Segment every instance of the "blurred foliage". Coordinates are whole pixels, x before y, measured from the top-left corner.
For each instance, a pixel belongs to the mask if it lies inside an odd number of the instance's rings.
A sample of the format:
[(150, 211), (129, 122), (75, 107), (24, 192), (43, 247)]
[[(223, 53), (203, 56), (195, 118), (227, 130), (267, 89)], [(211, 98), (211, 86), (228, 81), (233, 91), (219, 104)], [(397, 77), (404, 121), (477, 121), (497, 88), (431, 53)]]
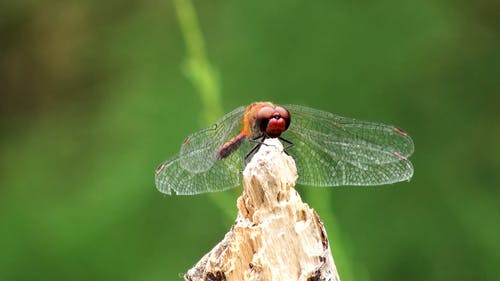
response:
[(6, 1), (0, 6), (0, 280), (178, 280), (180, 275), (221, 239), (232, 223), (231, 212), (235, 214), (235, 200), (241, 189), (211, 195), (165, 197), (154, 188), (153, 173), (156, 164), (176, 153), (184, 137), (209, 123), (205, 114), (213, 115), (256, 100), (301, 104), (356, 118), (395, 124), (411, 133), (417, 149), (412, 158), (416, 173), (412, 181), (381, 188), (298, 188), (303, 197), (323, 218), (342, 280), (500, 280), (500, 224), (500, 116), (498, 108), (500, 101), (500, 1), (377, 1), (373, 2), (227, 1), (193, 2), (203, 36), (202, 47), (220, 95), (210, 107), (187, 73), (186, 61), (190, 55), (173, 1)]

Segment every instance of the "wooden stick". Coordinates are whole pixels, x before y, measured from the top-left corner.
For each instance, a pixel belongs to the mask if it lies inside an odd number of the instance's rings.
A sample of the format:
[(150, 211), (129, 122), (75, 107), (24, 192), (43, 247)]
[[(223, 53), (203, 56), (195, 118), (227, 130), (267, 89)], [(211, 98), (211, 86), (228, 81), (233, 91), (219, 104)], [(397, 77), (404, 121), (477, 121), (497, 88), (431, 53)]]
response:
[(292, 158), (284, 153), (282, 145), (277, 139), (267, 139), (243, 171), (243, 193), (237, 200), (238, 213), (236, 221), (223, 240), (208, 253), (192, 268), (184, 276), (185, 280), (195, 281), (202, 280), (220, 281), (245, 280), (306, 280), (310, 281), (321, 280), (340, 281), (331, 253), (325, 229), (316, 212), (303, 202), (294, 187), (297, 176), (296, 166)]

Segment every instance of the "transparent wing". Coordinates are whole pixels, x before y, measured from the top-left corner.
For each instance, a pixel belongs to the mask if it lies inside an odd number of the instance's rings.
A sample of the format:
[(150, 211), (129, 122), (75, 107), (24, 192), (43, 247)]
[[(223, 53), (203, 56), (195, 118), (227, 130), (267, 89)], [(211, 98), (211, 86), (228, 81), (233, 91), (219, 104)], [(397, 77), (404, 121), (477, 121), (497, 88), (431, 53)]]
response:
[(246, 107), (242, 106), (223, 116), (224, 117), (208, 128), (199, 131), (188, 136), (182, 145), (177, 161), (180, 162), (177, 165), (190, 172), (199, 173), (207, 171), (217, 162), (216, 154), (218, 149), (226, 142), (238, 134), (242, 124), (242, 118)]
[(208, 170), (201, 172), (192, 172), (182, 167), (180, 163), (180, 158), (177, 156), (164, 162), (157, 167), (155, 174), (155, 181), (157, 189), (161, 192), (167, 194), (175, 193), (181, 195), (190, 195), (209, 192), (221, 191), (241, 185), (241, 174), (243, 162), (243, 155), (239, 150), (227, 158), (215, 162)]
[(413, 153), (414, 147), (412, 140), (405, 132), (398, 128), (392, 126), (347, 118), (323, 111), (296, 105), (284, 105), (291, 113), (292, 121), (290, 126), (283, 136), (296, 144), (289, 151), (296, 161), (299, 175), (297, 182), (305, 185), (322, 186), (355, 185), (378, 185), (392, 183), (407, 180), (413, 175), (413, 166), (407, 158)]

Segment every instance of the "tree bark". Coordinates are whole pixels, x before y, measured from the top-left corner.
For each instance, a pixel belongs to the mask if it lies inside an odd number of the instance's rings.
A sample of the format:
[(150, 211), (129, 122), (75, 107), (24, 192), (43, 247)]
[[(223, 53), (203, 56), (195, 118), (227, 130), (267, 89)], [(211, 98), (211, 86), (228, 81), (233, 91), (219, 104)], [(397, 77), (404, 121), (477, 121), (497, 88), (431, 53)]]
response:
[(185, 280), (197, 281), (202, 280), (220, 281), (243, 280), (325, 280), (340, 281), (331, 253), (325, 229), (316, 212), (303, 202), (294, 187), (297, 176), (296, 166), (292, 158), (284, 153), (282, 145), (278, 139), (267, 139), (243, 171), (243, 193), (237, 200), (238, 213), (236, 221), (223, 240), (208, 253), (192, 268), (184, 276)]

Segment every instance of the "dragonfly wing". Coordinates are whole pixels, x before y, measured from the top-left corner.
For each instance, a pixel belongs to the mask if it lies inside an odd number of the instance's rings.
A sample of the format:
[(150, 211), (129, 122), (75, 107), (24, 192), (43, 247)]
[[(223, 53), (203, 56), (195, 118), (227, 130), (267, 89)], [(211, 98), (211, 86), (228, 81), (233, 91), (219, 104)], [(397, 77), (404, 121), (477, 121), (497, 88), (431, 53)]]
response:
[(210, 192), (221, 191), (241, 185), (241, 174), (243, 159), (240, 153), (236, 153), (223, 160), (215, 162), (210, 168), (202, 172), (192, 172), (183, 168), (179, 157), (175, 157), (166, 161), (159, 165), (155, 173), (155, 181), (157, 189), (161, 192), (167, 194), (175, 193), (181, 195), (190, 195)]
[(408, 158), (413, 152), (414, 148), (411, 138), (402, 130), (392, 126), (347, 118), (323, 111), (296, 105), (284, 105), (291, 112), (292, 120), (290, 127), (284, 135), (285, 138), (289, 138), (295, 145), (290, 151), (296, 161), (299, 172), (298, 182), (304, 184), (322, 186), (355, 185), (377, 185), (397, 182), (409, 179), (413, 174), (413, 167)]
[(241, 129), (243, 114), (246, 108), (242, 105), (226, 115), (210, 127), (194, 133), (187, 137), (181, 147), (178, 159), (178, 164), (184, 169), (190, 172), (197, 173), (208, 171), (217, 161), (217, 151), (227, 141), (238, 134)]

